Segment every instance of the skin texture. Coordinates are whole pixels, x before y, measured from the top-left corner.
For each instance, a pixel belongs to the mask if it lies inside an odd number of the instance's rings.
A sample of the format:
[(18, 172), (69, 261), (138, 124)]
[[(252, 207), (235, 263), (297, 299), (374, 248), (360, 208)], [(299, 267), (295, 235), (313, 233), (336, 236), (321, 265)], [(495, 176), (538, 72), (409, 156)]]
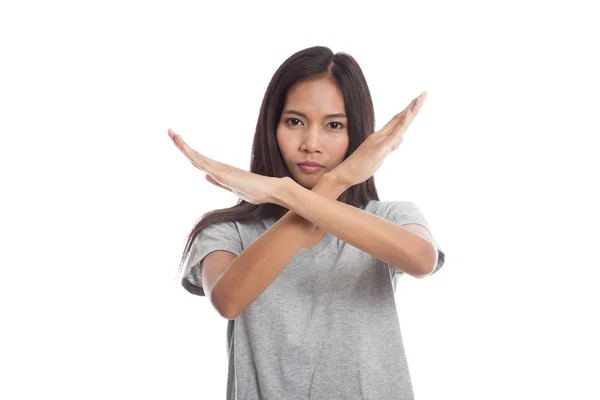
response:
[[(277, 140), (285, 163), (292, 179), (305, 188), (312, 189), (324, 174), (331, 171), (341, 163), (347, 150), (349, 141), (347, 126), (347, 120), (345, 116), (327, 117), (332, 114), (345, 114), (345, 104), (343, 95), (330, 78), (321, 78), (316, 80), (301, 82), (291, 88), (288, 93), (277, 129)], [(318, 173), (306, 173), (297, 164), (304, 161), (312, 161), (325, 166)], [(304, 116), (298, 115), (294, 111), (304, 114)]]
[[(295, 179), (288, 177), (280, 178), (260, 175), (212, 159), (191, 148), (181, 137), (169, 128), (168, 133), (174, 144), (188, 159), (195, 166), (206, 173), (206, 179), (214, 185), (229, 191), (248, 202), (255, 204), (272, 203), (284, 206), (277, 195), (288, 186), (288, 181), (297, 184), (306, 190), (307, 181), (310, 189), (325, 175), (330, 175), (348, 187), (362, 182), (375, 173), (385, 158), (402, 143), (402, 136), (422, 106), (427, 92), (423, 92), (402, 111), (395, 116), (379, 131), (372, 134), (347, 158), (340, 163), (334, 164), (336, 159), (330, 164), (323, 160), (309, 159), (302, 159), (295, 162), (311, 160), (324, 165), (324, 169), (308, 177), (300, 176), (293, 167)], [(313, 155), (325, 155), (320, 146), (313, 143), (319, 129), (303, 129), (308, 139), (288, 139), (287, 135), (281, 142), (284, 147), (281, 153), (286, 155), (288, 165), (300, 169), (291, 158), (295, 154), (294, 143), (300, 143), (300, 154)], [(338, 155), (337, 159), (342, 160), (348, 144), (348, 136), (346, 131), (344, 150), (328, 145), (332, 150), (329, 154)]]
[[(286, 100), (285, 109), (303, 106), (298, 111), (305, 113), (304, 117), (289, 113), (283, 114), (277, 130), (277, 139), (292, 178), (277, 178), (262, 176), (213, 160), (190, 148), (180, 136), (169, 130), (169, 135), (178, 149), (198, 168), (206, 173), (206, 179), (215, 186), (227, 190), (254, 204), (269, 202), (283, 206), (290, 210), (284, 217), (261, 236), (229, 265), (211, 264), (210, 254), (204, 261), (203, 277), (215, 290), (209, 290), (214, 307), (225, 317), (231, 319), (239, 315), (261, 294), (295, 255), (300, 247), (314, 245), (326, 230), (352, 245), (417, 278), (424, 277), (432, 270), (435, 254), (431, 235), (424, 227), (412, 224), (401, 226), (335, 200), (349, 187), (371, 177), (387, 156), (401, 144), (402, 136), (423, 104), (425, 93), (413, 100), (406, 109), (398, 114), (379, 131), (371, 135), (352, 155), (342, 161), (348, 145), (348, 136), (344, 119), (340, 117), (326, 119), (325, 115), (344, 111), (343, 99), (335, 86), (324, 80), (299, 84)], [(303, 173), (296, 164), (307, 159), (326, 166), (316, 174)]]

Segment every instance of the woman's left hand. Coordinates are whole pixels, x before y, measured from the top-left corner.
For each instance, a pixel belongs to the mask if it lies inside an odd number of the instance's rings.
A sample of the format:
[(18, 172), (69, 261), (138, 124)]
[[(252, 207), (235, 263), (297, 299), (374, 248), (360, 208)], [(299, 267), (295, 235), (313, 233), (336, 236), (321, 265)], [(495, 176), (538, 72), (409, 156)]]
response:
[(215, 185), (231, 192), (240, 198), (252, 204), (275, 203), (276, 199), (275, 193), (280, 190), (284, 183), (284, 178), (269, 177), (243, 170), (227, 164), (215, 161), (203, 155), (189, 147), (183, 140), (179, 134), (175, 134), (173, 130), (169, 129), (168, 132), (169, 136), (182, 153), (199, 169), (206, 172), (206, 180)]
[(426, 97), (427, 93), (424, 91), (409, 104), (405, 109), (390, 120), (381, 130), (370, 135), (363, 142), (353, 153), (330, 172), (340, 184), (347, 188), (362, 183), (371, 177), (381, 165), (386, 157), (398, 147), (402, 143), (403, 135), (421, 108)]

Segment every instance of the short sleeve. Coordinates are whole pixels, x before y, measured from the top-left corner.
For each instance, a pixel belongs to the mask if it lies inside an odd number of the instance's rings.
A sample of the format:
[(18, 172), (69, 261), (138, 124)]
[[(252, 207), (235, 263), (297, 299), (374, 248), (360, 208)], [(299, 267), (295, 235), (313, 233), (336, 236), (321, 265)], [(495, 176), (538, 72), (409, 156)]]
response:
[(205, 296), (202, 280), (201, 263), (204, 258), (212, 252), (219, 250), (228, 251), (238, 256), (242, 253), (242, 246), (241, 237), (237, 228), (235, 222), (222, 222), (210, 225), (201, 230), (192, 243), (181, 277), (181, 284), (187, 291), (195, 295), (201, 296)]
[[(406, 201), (392, 201), (387, 204), (385, 218), (399, 225), (414, 224), (419, 224), (428, 230), (433, 239), (433, 244), (437, 251), (437, 261), (435, 266), (431, 273), (427, 276), (430, 276), (437, 272), (445, 263), (445, 254), (442, 248), (436, 240), (430, 228), (427, 220), (423, 213), (418, 206), (412, 202)], [(392, 266), (389, 266), (394, 272), (396, 276), (403, 272)]]

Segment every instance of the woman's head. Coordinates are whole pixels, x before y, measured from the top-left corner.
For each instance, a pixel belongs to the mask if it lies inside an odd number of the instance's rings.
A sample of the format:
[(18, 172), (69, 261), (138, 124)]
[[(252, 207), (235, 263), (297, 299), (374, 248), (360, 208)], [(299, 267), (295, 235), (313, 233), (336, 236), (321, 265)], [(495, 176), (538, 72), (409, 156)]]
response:
[[(369, 90), (364, 76), (357, 62), (350, 55), (343, 53), (334, 54), (328, 47), (316, 46), (299, 51), (287, 59), (275, 73), (264, 96), (254, 136), (253, 158), (270, 160), (264, 163), (257, 163), (255, 172), (263, 175), (279, 177), (289, 176), (306, 188), (312, 188), (323, 174), (332, 170), (358, 147), (374, 130), (374, 110)], [(313, 161), (325, 166), (315, 173), (307, 173), (297, 164), (304, 161)], [(339, 114), (333, 118), (329, 114)]]
[[(310, 189), (318, 182), (322, 175), (334, 169), (345, 157), (349, 142), (348, 125), (344, 98), (336, 83), (329, 77), (322, 77), (297, 83), (287, 92), (282, 113), (276, 129), (277, 142), (284, 162), (291, 177), (298, 183), (306, 188)], [(298, 164), (303, 162), (315, 162), (322, 166), (315, 171), (307, 171)]]
[[(281, 177), (290, 177), (307, 189), (313, 188), (323, 174), (332, 170), (357, 149), (374, 130), (375, 121), (372, 99), (362, 70), (352, 56), (344, 53), (333, 53), (328, 47), (314, 46), (297, 52), (284, 61), (272, 77), (262, 101), (254, 136), (251, 152), (250, 171), (264, 176)], [(218, 223), (235, 221), (239, 222), (256, 221), (268, 218), (280, 219), (288, 211), (285, 207), (270, 203), (255, 205), (239, 199), (237, 204), (231, 207), (211, 211), (203, 215), (189, 234), (178, 272), (181, 278), (181, 268), (198, 233), (207, 226)], [(361, 209), (370, 200), (379, 200), (373, 176), (367, 180), (346, 190), (337, 200)], [(305, 161), (312, 161), (325, 166), (315, 173), (306, 173), (297, 164)], [(194, 286), (183, 280), (183, 285), (191, 292), (195, 292)]]

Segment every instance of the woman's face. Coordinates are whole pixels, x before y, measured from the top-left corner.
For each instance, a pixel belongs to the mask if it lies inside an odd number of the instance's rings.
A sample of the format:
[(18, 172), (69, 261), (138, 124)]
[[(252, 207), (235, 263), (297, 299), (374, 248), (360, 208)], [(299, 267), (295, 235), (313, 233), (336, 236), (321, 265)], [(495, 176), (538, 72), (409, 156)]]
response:
[[(288, 93), (277, 129), (277, 141), (290, 175), (294, 180), (304, 187), (310, 189), (318, 182), (322, 175), (334, 169), (343, 159), (348, 147), (347, 118), (345, 114), (345, 104), (342, 94), (334, 83), (328, 78), (301, 82), (291, 88)], [(305, 170), (298, 164), (306, 161), (318, 163), (323, 166), (315, 171)]]

